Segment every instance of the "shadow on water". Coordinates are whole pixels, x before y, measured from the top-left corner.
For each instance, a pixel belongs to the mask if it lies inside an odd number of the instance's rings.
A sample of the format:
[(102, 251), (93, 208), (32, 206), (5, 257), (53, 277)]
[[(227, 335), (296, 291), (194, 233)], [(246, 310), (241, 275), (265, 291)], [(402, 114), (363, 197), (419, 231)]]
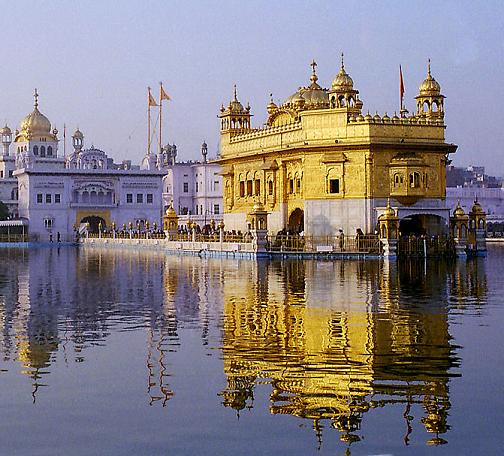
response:
[(450, 379), (460, 375), (460, 360), (450, 334), (450, 321), (457, 312), (469, 311), (479, 312), (486, 302), (487, 284), (484, 260), (456, 261), (333, 261), (247, 261), (168, 256), (153, 253), (67, 249), (4, 250), (0, 270), (0, 312), (3, 324), (0, 336), (0, 352), (4, 361), (14, 360), (22, 366), (22, 373), (32, 378), (33, 401), (50, 379), (51, 368), (59, 351), (64, 361), (85, 362), (88, 347), (107, 347), (107, 341), (114, 332), (145, 330), (148, 336), (145, 364), (149, 404), (165, 406), (174, 394), (169, 384), (170, 370), (167, 355), (180, 349), (180, 328), (191, 328), (199, 331), (202, 347), (221, 347), (226, 382), (219, 394), (225, 407), (240, 411), (253, 408), (257, 385), (269, 385), (269, 413), (301, 417), (311, 422), (319, 449), (323, 443), (324, 429), (333, 429), (348, 446), (362, 439), (361, 427), (363, 420), (376, 409), (393, 405), (402, 407), (404, 422), (404, 444), (409, 444), (415, 413), (421, 414), (418, 422), (430, 436), (427, 443), (437, 445), (446, 442), (449, 429)]

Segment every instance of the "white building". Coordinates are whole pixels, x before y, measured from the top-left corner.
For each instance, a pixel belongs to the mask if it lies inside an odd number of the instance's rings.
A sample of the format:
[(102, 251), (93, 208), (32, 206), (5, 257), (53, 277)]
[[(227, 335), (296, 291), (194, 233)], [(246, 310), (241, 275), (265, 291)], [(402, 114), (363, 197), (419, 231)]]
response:
[(30, 238), (44, 240), (73, 239), (75, 229), (84, 223), (89, 223), (91, 231), (97, 231), (100, 224), (103, 229), (110, 229), (114, 222), (117, 229), (122, 229), (123, 225), (143, 228), (147, 222), (161, 226), (162, 218), (162, 181), (164, 172), (157, 169), (147, 170), (119, 168), (104, 152), (94, 147), (84, 150), (84, 136), (78, 129), (72, 137), (74, 151), (66, 159), (58, 154), (58, 131), (51, 128), (50, 120), (38, 110), (38, 95), (35, 91), (35, 108), (21, 123), (20, 129), (16, 131), (13, 144), (14, 154), (10, 154), (12, 136), (7, 126), (2, 131), (3, 150), (0, 159), (0, 172), (4, 173), (0, 181), (1, 198), (6, 201), (12, 214), (28, 221)]
[(179, 226), (186, 226), (189, 220), (196, 222), (201, 228), (214, 220), (217, 224), (223, 217), (223, 200), (221, 166), (207, 161), (208, 148), (206, 143), (202, 143), (202, 162), (176, 162), (174, 158), (165, 165), (166, 174), (163, 181), (163, 204), (165, 209), (171, 205), (179, 215)]
[(487, 214), (487, 221), (489, 224), (496, 223), (504, 223), (504, 188), (489, 188), (467, 187), (446, 187), (446, 204), (448, 207), (455, 208), (460, 200), (461, 206), (467, 214), (471, 209), (476, 199), (479, 202)]

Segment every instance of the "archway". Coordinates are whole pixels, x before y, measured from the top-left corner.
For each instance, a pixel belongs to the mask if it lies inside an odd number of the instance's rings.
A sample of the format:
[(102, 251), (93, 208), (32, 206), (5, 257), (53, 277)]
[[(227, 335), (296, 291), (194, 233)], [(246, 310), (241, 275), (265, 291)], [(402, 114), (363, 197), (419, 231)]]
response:
[(289, 217), (287, 229), (289, 232), (298, 234), (304, 231), (304, 211), (297, 207), (290, 215)]
[(82, 218), (80, 222), (81, 223), (89, 223), (89, 232), (92, 233), (98, 233), (99, 231), (99, 225), (101, 222), (101, 227), (102, 231), (104, 230), (106, 226), (106, 222), (105, 221), (102, 217), (96, 216), (87, 216), (83, 218)]
[(432, 236), (438, 236), (447, 234), (448, 227), (445, 219), (440, 216), (432, 214), (414, 214), (405, 217), (400, 220), (399, 230), (402, 236), (419, 236), (423, 235)]

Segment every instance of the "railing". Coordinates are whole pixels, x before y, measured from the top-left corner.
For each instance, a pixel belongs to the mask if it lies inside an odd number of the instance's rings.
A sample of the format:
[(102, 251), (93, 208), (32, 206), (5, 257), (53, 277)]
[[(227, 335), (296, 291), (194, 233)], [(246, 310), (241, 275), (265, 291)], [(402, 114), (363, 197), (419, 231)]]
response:
[(438, 236), (432, 237), (422, 236), (420, 237), (410, 236), (399, 239), (398, 244), (398, 254), (401, 256), (436, 256), (451, 255), (455, 253), (455, 245), (452, 237)]
[(341, 236), (337, 235), (327, 236), (310, 236), (288, 235), (278, 235), (274, 236), (268, 236), (268, 250), (274, 252), (308, 252), (329, 253), (333, 252), (348, 253), (372, 253), (377, 254), (381, 253), (381, 244), (378, 236), (374, 235), (350, 236)]
[(28, 242), (28, 234), (0, 234), (0, 242), (13, 242), (11, 243), (20, 242)]

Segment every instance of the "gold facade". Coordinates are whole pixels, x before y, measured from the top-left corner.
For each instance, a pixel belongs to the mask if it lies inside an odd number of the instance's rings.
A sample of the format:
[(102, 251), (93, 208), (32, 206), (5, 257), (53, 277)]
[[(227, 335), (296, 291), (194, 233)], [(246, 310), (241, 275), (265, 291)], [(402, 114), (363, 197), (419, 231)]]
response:
[[(394, 207), (416, 208), (422, 206), (425, 201), (441, 203), (445, 198), (446, 178), (445, 170), (448, 154), (455, 152), (456, 146), (445, 142), (444, 99), (439, 85), (430, 74), (430, 68), (416, 99), (417, 111), (409, 117), (403, 109), (400, 116), (363, 115), (363, 103), (350, 77), (346, 72), (342, 61), (340, 70), (329, 89), (322, 88), (318, 83), (314, 62), (309, 85), (300, 89), (278, 106), (271, 100), (267, 107), (268, 119), (264, 128), (251, 128), (251, 106), (243, 108), (236, 94), (227, 107), (222, 106), (220, 114), (221, 144), (219, 163), (223, 164), (225, 221), (229, 224), (243, 223), (255, 202), (260, 201), (269, 212), (273, 228), (289, 228), (299, 222), (293, 214), (308, 210), (307, 203), (316, 201), (321, 212), (332, 204), (343, 201), (344, 205), (336, 205), (342, 216), (353, 220), (343, 225), (352, 227), (359, 226), (366, 231), (373, 231), (385, 201), (389, 196)], [(305, 233), (314, 233), (315, 215), (306, 213)], [(351, 215), (353, 207), (364, 207), (357, 215)], [(246, 226), (231, 226), (242, 230)]]

